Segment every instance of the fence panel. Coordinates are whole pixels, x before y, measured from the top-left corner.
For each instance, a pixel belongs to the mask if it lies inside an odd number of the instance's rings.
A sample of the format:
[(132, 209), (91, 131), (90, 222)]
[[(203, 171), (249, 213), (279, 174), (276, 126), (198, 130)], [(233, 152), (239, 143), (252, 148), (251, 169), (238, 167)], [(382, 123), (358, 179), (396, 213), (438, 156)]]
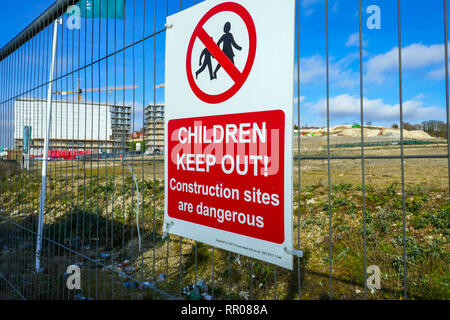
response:
[[(365, 11), (370, 2), (350, 1), (358, 16), (355, 26), (358, 71), (350, 79), (356, 81), (359, 95), (356, 100), (359, 125), (334, 126), (334, 77), (336, 72), (330, 45), (335, 1), (326, 0), (319, 7), (322, 17), (313, 31), (308, 29), (308, 8), (304, 1), (296, 0), (296, 57), (294, 155), (294, 243), (305, 255), (294, 259), (294, 270), (290, 271), (181, 237), (163, 234), (164, 197), (164, 68), (166, 17), (201, 2), (192, 0), (93, 0), (77, 7), (78, 0), (59, 0), (0, 51), (0, 179), (0, 299), (398, 299), (403, 298), (448, 299), (448, 223), (450, 186), (447, 20), (447, 0), (432, 9), (442, 13), (442, 31), (444, 42), (445, 89), (440, 96), (445, 98), (446, 119), (440, 135), (427, 126), (420, 138), (406, 129), (403, 114), (410, 105), (403, 101), (404, 73), (402, 66), (403, 13), (413, 5), (399, 0), (396, 4), (397, 41), (395, 47), (398, 87), (389, 88), (398, 98), (399, 129), (365, 125), (369, 101), (365, 96)], [(302, 53), (309, 44), (303, 40), (307, 32), (314, 32), (324, 58), (322, 82), (316, 88), (323, 88), (323, 123), (321, 128), (308, 128), (303, 118), (311, 104), (302, 101), (309, 63), (317, 57), (309, 59)], [(24, 127), (31, 127), (29, 142)], [(39, 215), (43, 215), (43, 225), (39, 224)]]

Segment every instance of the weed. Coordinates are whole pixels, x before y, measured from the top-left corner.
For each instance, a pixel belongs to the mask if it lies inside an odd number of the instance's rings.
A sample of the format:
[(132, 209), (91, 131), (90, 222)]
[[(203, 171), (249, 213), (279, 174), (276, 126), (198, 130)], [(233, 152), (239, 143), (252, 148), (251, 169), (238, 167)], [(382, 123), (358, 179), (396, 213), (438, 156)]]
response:
[(333, 184), (332, 186), (332, 190), (335, 192), (340, 192), (349, 191), (353, 190), (353, 185), (349, 183), (342, 183), (338, 184)]
[[(270, 281), (273, 277), (273, 270), (268, 264), (257, 261), (254, 261), (253, 266), (253, 281), (256, 282), (260, 282), (265, 283)], [(250, 282), (251, 280), (251, 276), (249, 273), (247, 281)]]
[(400, 184), (397, 182), (392, 183), (391, 185), (387, 187), (386, 192), (389, 197), (393, 197), (396, 196), (397, 191), (396, 193), (397, 186)]

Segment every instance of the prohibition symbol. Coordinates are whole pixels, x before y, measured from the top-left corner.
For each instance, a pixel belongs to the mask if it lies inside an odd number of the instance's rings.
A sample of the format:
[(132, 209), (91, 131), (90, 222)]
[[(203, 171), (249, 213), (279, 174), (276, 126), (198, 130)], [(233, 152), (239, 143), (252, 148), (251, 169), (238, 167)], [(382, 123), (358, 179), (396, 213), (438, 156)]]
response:
[[(256, 54), (256, 46), (257, 42), (256, 33), (256, 29), (252, 18), (249, 12), (242, 5), (232, 2), (225, 2), (214, 7), (204, 15), (195, 28), (188, 46), (186, 64), (186, 71), (189, 84), (192, 90), (197, 97), (204, 102), (212, 104), (216, 104), (221, 103), (229, 99), (239, 91), (247, 79), (252, 69)], [(203, 27), (208, 20), (217, 14), (223, 12), (232, 12), (238, 15), (244, 21), (249, 37), (249, 47), (247, 60), (242, 72), (234, 65), (233, 61), (227, 53), (224, 46), (224, 51), (218, 46)], [(216, 75), (217, 71), (220, 67), (228, 74), (234, 83), (229, 89), (222, 93), (218, 94), (210, 94), (206, 93), (200, 89), (194, 79), (191, 62), (194, 44), (197, 38), (201, 41), (206, 48), (205, 51), (217, 60), (218, 66), (213, 74)], [(234, 43), (238, 49), (239, 51), (239, 47)], [(204, 57), (207, 59), (212, 57)], [(224, 29), (227, 30), (227, 25)]]

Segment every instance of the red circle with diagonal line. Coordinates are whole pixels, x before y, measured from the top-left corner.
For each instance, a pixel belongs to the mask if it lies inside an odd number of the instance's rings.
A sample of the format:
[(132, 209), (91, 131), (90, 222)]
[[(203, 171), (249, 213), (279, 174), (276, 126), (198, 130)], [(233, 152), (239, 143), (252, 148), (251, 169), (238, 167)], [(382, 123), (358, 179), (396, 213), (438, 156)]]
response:
[[(188, 81), (193, 92), (199, 99), (207, 103), (214, 104), (220, 103), (229, 99), (239, 91), (247, 79), (251, 71), (256, 55), (256, 46), (257, 42), (255, 25), (249, 12), (242, 5), (232, 2), (226, 2), (216, 6), (206, 13), (195, 28), (189, 43), (187, 52), (186, 67)], [(226, 11), (235, 13), (243, 20), (247, 29), (249, 37), (249, 52), (246, 64), (241, 73), (225, 54), (210, 37), (203, 27), (208, 20), (215, 15), (221, 12), (226, 12)], [(191, 61), (194, 43), (197, 38), (201, 41), (231, 78), (234, 82), (234, 85), (226, 91), (220, 94), (211, 95), (204, 92), (198, 87), (193, 77)]]

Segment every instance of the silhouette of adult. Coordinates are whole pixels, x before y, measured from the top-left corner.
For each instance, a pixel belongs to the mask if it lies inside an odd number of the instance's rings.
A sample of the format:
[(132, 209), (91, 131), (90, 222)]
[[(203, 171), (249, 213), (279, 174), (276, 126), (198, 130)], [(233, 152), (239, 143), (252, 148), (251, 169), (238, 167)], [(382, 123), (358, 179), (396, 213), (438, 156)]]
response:
[[(196, 71), (196, 79), (198, 79), (198, 75), (204, 71), (207, 66), (209, 71), (210, 76), (210, 80), (213, 80), (212, 64), (212, 60), (210, 59), (215, 59), (206, 47), (202, 52), (200, 56), (199, 63), (200, 69)], [(202, 64), (202, 60), (203, 58), (203, 63)]]
[[(234, 64), (234, 56), (233, 47), (240, 51), (243, 48), (236, 44), (236, 43), (232, 34), (230, 31), (231, 29), (231, 24), (230, 22), (226, 22), (224, 26), (224, 34), (219, 40), (217, 44), (219, 47), (223, 43), (222, 51), (223, 51), (225, 55), (229, 58), (232, 63)], [(221, 67), (220, 63), (215, 67), (213, 78), (217, 80), (217, 73), (218, 71)]]

